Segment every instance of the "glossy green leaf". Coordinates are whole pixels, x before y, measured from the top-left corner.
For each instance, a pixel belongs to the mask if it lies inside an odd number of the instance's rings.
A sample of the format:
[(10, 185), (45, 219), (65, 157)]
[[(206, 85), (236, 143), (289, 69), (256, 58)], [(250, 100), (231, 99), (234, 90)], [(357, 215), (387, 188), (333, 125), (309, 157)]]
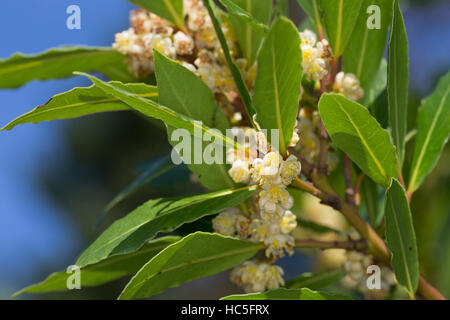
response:
[[(169, 236), (149, 241), (137, 251), (129, 254), (115, 256), (104, 260), (92, 265), (80, 269), (80, 274), (81, 288), (100, 285), (135, 273), (147, 262), (167, 246), (180, 240), (180, 237), (173, 236)], [(68, 273), (65, 271), (55, 273), (51, 274), (48, 278), (41, 282), (27, 287), (19, 291), (12, 296), (15, 297), (25, 293), (42, 293), (56, 291), (64, 291), (68, 290), (67, 285), (67, 280), (73, 273)]]
[[(360, 81), (362, 88), (367, 92), (377, 75), (385, 50), (388, 31), (391, 20), (392, 0), (363, 0), (361, 5), (359, 17), (351, 36), (343, 57), (343, 71), (355, 74)], [(379, 26), (375, 24), (379, 19)]]
[(387, 131), (381, 128), (378, 122), (373, 118), (365, 107), (340, 95), (334, 94), (324, 94), (321, 98), (319, 104), (320, 115), (329, 134), (334, 143), (352, 159), (361, 169), (367, 175), (375, 181), (386, 188), (389, 186), (391, 178), (396, 176), (396, 163), (395, 150), (392, 145)]
[[(91, 47), (63, 47), (48, 50), (42, 53), (30, 55), (26, 55), (18, 53), (7, 59), (0, 60), (0, 88), (14, 88), (19, 87), (32, 80), (44, 80), (60, 78), (65, 78), (73, 76), (73, 71), (97, 71), (105, 74), (114, 76), (114, 80), (132, 81), (132, 77), (125, 73), (123, 75), (120, 71), (123, 67), (124, 56), (111, 48)], [(120, 72), (121, 76), (118, 78)]]
[(404, 23), (398, 0), (394, 0), (394, 4), (392, 16), (391, 30), (388, 49), (388, 77), (387, 86), (389, 114), (389, 123), (394, 144), (396, 148), (398, 164), (399, 170), (403, 164), (405, 148), (405, 138), (407, 130), (408, 91), (409, 81), (409, 73), (408, 40)]
[[(383, 58), (380, 64), (377, 72), (375, 76), (370, 83), (364, 86), (364, 97), (360, 101), (361, 104), (372, 109), (372, 107), (377, 98), (386, 90), (387, 84), (387, 61)], [(387, 110), (387, 105), (386, 108)]]
[[(205, 83), (196, 75), (178, 63), (155, 51), (155, 69), (159, 92), (159, 103), (166, 106), (179, 113), (201, 122), (208, 127), (219, 129), (224, 135), (226, 129), (229, 128), (228, 122), (220, 107), (217, 104), (213, 94)], [(225, 162), (226, 148), (222, 151), (223, 157), (220, 164), (195, 164), (193, 159), (196, 152), (194, 144), (189, 158), (181, 157), (193, 172), (196, 173), (203, 185), (212, 191), (235, 186), (227, 171), (229, 169)], [(169, 142), (175, 147), (178, 143), (171, 140), (174, 127), (168, 127), (168, 132)], [(209, 142), (204, 142), (201, 151), (204, 150), (205, 144), (209, 144)]]
[(299, 50), (300, 42), (299, 34), (296, 28), (292, 22), (286, 18), (282, 17), (274, 23), (261, 49), (258, 59), (258, 70), (255, 82), (254, 95), (254, 103), (257, 113), (257, 119), (262, 129), (267, 129), (268, 140), (271, 141), (271, 129), (279, 129), (279, 148), (280, 153), (284, 154), (290, 143), (298, 111), (299, 104), (300, 86), (302, 75), (302, 61), (301, 50)]
[(133, 193), (137, 190), (142, 186), (146, 184), (160, 176), (174, 167), (175, 165), (171, 159), (171, 155), (166, 155), (153, 160), (139, 175), (134, 181), (111, 200), (105, 208), (105, 212), (108, 212), (115, 206), (124, 199)]
[(220, 299), (223, 300), (351, 300), (351, 298), (343, 295), (337, 294), (333, 294), (321, 292), (314, 291), (307, 288), (297, 289), (290, 289), (280, 288), (261, 293), (253, 293), (238, 295), (231, 295)]
[(353, 34), (354, 29), (360, 13), (360, 9), (362, 1), (360, 0), (320, 0), (320, 10), (322, 11), (325, 28), (335, 57), (340, 57), (344, 51), (349, 41)]
[(245, 147), (228, 138), (222, 134), (205, 126), (199, 122), (192, 119), (184, 115), (174, 111), (151, 100), (143, 98), (128, 90), (124, 84), (112, 84), (103, 81), (94, 76), (84, 73), (76, 72), (74, 73), (88, 77), (91, 81), (105, 92), (119, 99), (129, 105), (130, 107), (146, 116), (158, 119), (163, 121), (168, 125), (177, 128), (185, 129), (192, 135), (196, 135), (198, 132), (207, 134), (214, 138), (212, 144), (216, 143), (217, 140), (231, 148), (233, 148), (244, 151), (247, 151)]
[(320, 0), (297, 0), (297, 1), (301, 7), (305, 12), (311, 20), (313, 24), (318, 32), (323, 34), (323, 27), (321, 17), (320, 8), (319, 4)]
[(227, 8), (230, 17), (230, 21), (244, 56), (248, 60), (249, 65), (253, 65), (262, 42), (268, 30), (267, 24), (271, 21), (270, 20), (272, 9), (272, 0), (220, 0), (223, 5)]
[[(75, 88), (63, 93), (56, 95), (49, 100), (45, 105), (39, 106), (28, 112), (20, 116), (5, 126), (0, 130), (10, 130), (18, 125), (30, 123), (39, 123), (45, 121), (49, 121), (65, 119), (70, 119), (98, 113), (115, 111), (132, 110), (128, 105), (116, 98), (104, 93), (104, 91), (94, 85), (86, 88)], [(156, 101), (158, 97), (157, 87), (141, 84), (127, 84), (123, 86), (131, 92), (140, 96), (146, 98)], [(113, 81), (111, 84), (116, 85), (121, 85), (121, 83)]]
[(391, 265), (393, 268), (398, 282), (406, 288), (412, 297), (417, 289), (419, 278), (419, 270), (418, 253), (415, 233), (407, 197), (403, 188), (397, 180), (393, 179), (391, 185), (386, 193), (385, 212), (385, 222), (387, 245), (392, 253), (391, 260)]
[(307, 288), (313, 290), (318, 290), (326, 287), (341, 280), (345, 276), (346, 272), (340, 268), (335, 270), (329, 270), (316, 273), (305, 273), (294, 279), (292, 279), (286, 282), (285, 287), (288, 289)]
[(150, 296), (163, 291), (167, 288), (178, 286), (183, 283), (222, 272), (239, 264), (250, 258), (263, 248), (262, 243), (254, 243), (223, 236), (218, 234), (198, 232), (189, 235), (178, 242), (168, 247), (143, 266), (127, 285), (118, 299), (126, 300), (142, 298)]
[(128, 0), (131, 2), (142, 8), (146, 9), (151, 12), (171, 22), (176, 26), (183, 30), (185, 29), (183, 7), (183, 0)]
[(132, 252), (138, 249), (148, 240), (153, 238), (160, 232), (169, 232), (177, 228), (184, 223), (192, 222), (208, 215), (212, 215), (239, 204), (253, 194), (256, 189), (256, 186), (249, 186), (234, 190), (227, 190), (200, 195), (181, 198), (157, 199), (148, 201), (123, 218), (115, 222), (96, 239), (83, 253), (75, 264), (81, 267), (98, 262), (112, 255), (123, 254)]
[(409, 188), (409, 192), (413, 192), (418, 189), (421, 184), (428, 174), (432, 171), (438, 160), (444, 146), (448, 140), (450, 132), (450, 103), (449, 99), (450, 87), (450, 73), (447, 74), (441, 78), (437, 87), (433, 93), (423, 101), (422, 105), (419, 110), (418, 119), (418, 131), (416, 139), (413, 160), (410, 175)]
[(229, 47), (218, 18), (213, 6), (214, 6), (214, 2), (210, 0), (204, 0), (203, 2), (208, 11), (218, 38), (225, 56), (225, 58), (234, 80), (241, 99), (247, 113), (247, 116), (254, 127), (256, 127), (253, 122), (253, 118), (255, 111), (249, 91), (246, 85), (242, 75), (238, 67), (234, 62), (230, 53)]

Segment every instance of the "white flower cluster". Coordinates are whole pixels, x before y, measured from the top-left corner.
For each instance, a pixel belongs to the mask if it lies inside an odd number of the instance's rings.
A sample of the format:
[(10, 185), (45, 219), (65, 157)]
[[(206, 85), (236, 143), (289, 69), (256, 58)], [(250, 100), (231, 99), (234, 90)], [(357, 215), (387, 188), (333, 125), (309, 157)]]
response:
[[(369, 290), (366, 283), (367, 268), (374, 263), (372, 256), (364, 254), (360, 252), (352, 251), (347, 251), (347, 260), (344, 265), (344, 268), (347, 273), (345, 277), (341, 281), (342, 285), (348, 288), (356, 289), (362, 293), (367, 293)], [(389, 291), (396, 282), (394, 272), (389, 268), (385, 266), (381, 268), (381, 281), (380, 285), (382, 290)]]
[(169, 57), (174, 59), (179, 55), (187, 55), (192, 54), (194, 47), (194, 43), (192, 38), (180, 31), (175, 31), (175, 28), (167, 21), (157, 16), (142, 9), (138, 9), (131, 12), (130, 16), (131, 28), (115, 35), (115, 42), (112, 47), (123, 54), (128, 55), (128, 59), (130, 71), (137, 76), (146, 76), (154, 72), (153, 53), (154, 49)]
[(315, 81), (319, 81), (328, 74), (328, 67), (329, 61), (332, 56), (331, 50), (327, 40), (323, 39), (317, 43), (317, 38), (315, 33), (310, 30), (306, 29), (302, 32), (300, 32), (301, 44), (301, 48), (303, 59), (303, 72), (308, 75), (312, 77)]
[(333, 88), (335, 92), (343, 95), (349, 99), (356, 101), (360, 100), (364, 95), (364, 90), (360, 87), (360, 83), (358, 79), (354, 74), (350, 73), (339, 72), (336, 76)]
[(285, 284), (282, 276), (284, 272), (281, 267), (254, 260), (245, 262), (241, 265), (234, 268), (231, 273), (230, 277), (233, 282), (244, 289), (246, 293), (255, 292), (260, 292), (278, 288)]
[[(318, 112), (314, 111), (311, 115), (307, 115), (303, 108), (299, 115), (297, 126), (299, 137), (299, 143), (297, 146), (298, 151), (301, 157), (302, 157), (310, 163), (314, 164), (316, 163), (320, 148), (319, 131), (319, 126), (318, 126), (320, 117)], [(328, 171), (331, 172), (336, 168), (338, 163), (338, 159), (335, 153), (328, 152)]]
[[(236, 91), (232, 75), (226, 63), (222, 49), (210, 17), (201, 0), (184, 0), (184, 12), (186, 19), (186, 30), (180, 30), (169, 22), (143, 9), (138, 9), (131, 12), (130, 17), (131, 28), (120, 33), (116, 34), (113, 48), (128, 57), (127, 61), (131, 72), (137, 77), (144, 77), (154, 73), (153, 50), (157, 50), (168, 57), (174, 59), (199, 76), (210, 88), (213, 92), (223, 94), (226, 98), (230, 91)], [(239, 50), (236, 38), (228, 20), (222, 22), (222, 29), (228, 42), (231, 53), (249, 86), (252, 87), (256, 73), (256, 65), (248, 66), (247, 60), (238, 57)]]
[(216, 231), (222, 234), (231, 235), (257, 242), (263, 242), (266, 247), (266, 256), (276, 258), (284, 256), (285, 252), (293, 254), (294, 239), (290, 234), (297, 225), (296, 218), (290, 210), (293, 205), (293, 199), (286, 188), (300, 172), (301, 168), (300, 163), (295, 156), (291, 155), (285, 161), (277, 151), (270, 147), (264, 135), (252, 129), (232, 128), (237, 135), (251, 135), (258, 147), (258, 155), (241, 154), (230, 149), (228, 153), (228, 159), (232, 164), (229, 174), (236, 183), (257, 184), (261, 187), (250, 217), (246, 217), (237, 211), (227, 211), (220, 214), (214, 219), (213, 225)]

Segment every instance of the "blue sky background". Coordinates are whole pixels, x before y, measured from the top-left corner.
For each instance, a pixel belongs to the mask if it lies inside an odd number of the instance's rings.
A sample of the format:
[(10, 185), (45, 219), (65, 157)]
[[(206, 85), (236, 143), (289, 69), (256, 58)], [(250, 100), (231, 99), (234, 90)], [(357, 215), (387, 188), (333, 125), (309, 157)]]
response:
[[(81, 237), (63, 212), (42, 189), (36, 178), (37, 171), (50, 168), (67, 157), (66, 150), (60, 135), (64, 122), (53, 122), (36, 125), (18, 126), (12, 132), (0, 132), (0, 298), (7, 297), (16, 290), (36, 280), (36, 269), (43, 268), (57, 270), (62, 268), (61, 261), (72, 261), (81, 250)], [(112, 44), (114, 34), (128, 27), (128, 12), (133, 6), (123, 0), (17, 0), (1, 2), (0, 7), (0, 58), (6, 58), (15, 52), (34, 53), (65, 44), (108, 46)], [(449, 67), (450, 38), (449, 1), (442, 1), (439, 5), (420, 7), (411, 7), (404, 12), (410, 44), (411, 85), (423, 95), (428, 93), (435, 75), (446, 72)], [(44, 103), (53, 95), (70, 89), (75, 86), (87, 86), (90, 82), (77, 76), (71, 79), (42, 82), (32, 82), (17, 90), (0, 90), (0, 126), (35, 107)], [(82, 30), (67, 30), (66, 25), (66, 8), (73, 3), (81, 6)], [(70, 188), (69, 180), (66, 188)]]

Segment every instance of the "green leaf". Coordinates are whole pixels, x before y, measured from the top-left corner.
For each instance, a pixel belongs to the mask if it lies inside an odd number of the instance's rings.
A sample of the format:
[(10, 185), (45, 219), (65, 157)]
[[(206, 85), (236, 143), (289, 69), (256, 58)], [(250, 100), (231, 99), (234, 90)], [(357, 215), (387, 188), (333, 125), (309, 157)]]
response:
[[(178, 128), (186, 129), (190, 134), (195, 135), (199, 131), (202, 133), (207, 133), (211, 136), (224, 143), (231, 148), (238, 149), (244, 151), (249, 151), (245, 147), (228, 138), (220, 133), (211, 129), (192, 119), (174, 111), (151, 100), (143, 98), (136, 94), (127, 90), (126, 86), (122, 84), (112, 84), (103, 81), (94, 76), (85, 73), (75, 72), (75, 74), (86, 76), (96, 85), (106, 93), (111, 95), (119, 99), (124, 102), (132, 108), (146, 116), (158, 119), (163, 121), (168, 125)], [(215, 140), (212, 144), (216, 142)]]
[(245, 108), (247, 113), (247, 116), (254, 127), (257, 128), (253, 122), (253, 118), (255, 111), (249, 91), (246, 85), (242, 75), (237, 65), (233, 61), (226, 39), (215, 11), (213, 8), (214, 2), (211, 2), (211, 0), (204, 0), (203, 2), (208, 11), (215, 30), (220, 43), (228, 65), (236, 85), (239, 92), (240, 97)]
[(337, 294), (332, 294), (321, 292), (313, 291), (307, 288), (297, 289), (290, 289), (280, 288), (261, 293), (253, 293), (238, 295), (231, 295), (220, 299), (223, 300), (351, 300), (351, 298), (343, 295)]
[[(24, 55), (19, 53), (15, 54), (8, 59), (0, 60), (0, 88), (14, 88), (19, 87), (32, 80), (44, 80), (60, 78), (65, 78), (73, 76), (73, 71), (97, 71), (106, 74), (117, 74), (114, 66), (122, 67), (124, 56), (111, 48), (91, 47), (64, 47), (60, 48), (54, 48), (39, 54), (29, 55)], [(132, 81), (131, 77), (124, 79), (116, 79), (121, 80)]]
[(184, 18), (183, 7), (183, 0), (128, 0), (131, 2), (171, 22), (180, 29), (185, 30)]
[(344, 51), (353, 33), (360, 11), (362, 0), (320, 0), (320, 9), (323, 14), (323, 19), (327, 33), (335, 58), (340, 57)]
[(254, 63), (259, 49), (264, 38), (269, 29), (266, 25), (269, 23), (272, 10), (272, 0), (220, 0), (227, 9), (230, 17), (230, 21), (244, 56), (251, 67)]
[(155, 179), (168, 171), (174, 167), (175, 165), (171, 159), (170, 154), (155, 159), (146, 167), (134, 181), (117, 195), (109, 203), (105, 208), (105, 212), (108, 212), (115, 206), (124, 199), (144, 185)]
[(405, 138), (407, 130), (408, 89), (409, 83), (409, 75), (408, 40), (404, 23), (398, 0), (395, 0), (392, 17), (391, 31), (389, 40), (388, 53), (388, 78), (387, 85), (388, 91), (389, 123), (394, 144), (396, 148), (399, 171), (403, 164), (405, 149)]
[(403, 188), (397, 180), (393, 179), (391, 185), (386, 193), (385, 212), (385, 221), (387, 245), (392, 253), (391, 260), (391, 264), (394, 270), (397, 280), (401, 285), (405, 286), (411, 296), (413, 296), (417, 289), (419, 278), (419, 270), (418, 253), (415, 233), (407, 197)]
[(396, 163), (395, 150), (390, 141), (387, 130), (382, 129), (378, 122), (372, 117), (367, 109), (359, 104), (337, 94), (324, 94), (321, 98), (319, 104), (320, 115), (329, 134), (334, 143), (352, 159), (361, 169), (367, 175), (375, 181), (386, 188), (389, 186), (391, 178), (396, 176)]
[[(155, 61), (155, 69), (159, 92), (159, 103), (168, 106), (173, 110), (198, 121), (209, 127), (219, 129), (223, 134), (229, 126), (226, 118), (219, 106), (218, 106), (212, 93), (206, 84), (196, 75), (178, 63), (155, 51), (154, 53)], [(185, 159), (186, 162), (191, 170), (197, 174), (201, 182), (210, 190), (217, 190), (235, 186), (227, 172), (229, 167), (225, 164), (225, 158), (221, 159), (221, 164), (194, 164), (193, 159)], [(179, 143), (170, 141), (174, 127), (168, 127), (168, 132), (169, 142), (174, 146)], [(196, 151), (194, 146), (190, 155), (194, 155)], [(223, 155), (226, 156), (226, 149), (223, 149)]]
[(323, 27), (321, 19), (321, 15), (319, 10), (320, 8), (319, 4), (320, 0), (297, 0), (297, 1), (301, 7), (311, 20), (313, 24), (318, 32), (318, 33), (323, 35)]
[[(374, 103), (379, 96), (386, 90), (387, 84), (387, 61), (383, 58), (380, 64), (377, 72), (375, 76), (370, 83), (364, 86), (364, 97), (361, 99), (360, 103), (367, 107), (369, 107), (374, 115), (375, 115), (372, 109)], [(387, 105), (386, 108), (387, 110)]]
[(305, 273), (294, 279), (290, 280), (286, 282), (285, 287), (288, 289), (307, 288), (313, 290), (318, 290), (326, 287), (341, 280), (345, 276), (346, 272), (340, 268), (335, 270), (329, 270), (316, 273)]
[(427, 175), (432, 171), (438, 160), (444, 146), (448, 140), (450, 132), (450, 104), (449, 100), (450, 86), (450, 73), (447, 74), (441, 78), (437, 87), (433, 93), (423, 101), (422, 105), (419, 110), (418, 119), (418, 131), (416, 139), (413, 159), (409, 182), (409, 192), (411, 193), (417, 190)]
[(178, 286), (183, 283), (222, 272), (239, 264), (250, 258), (263, 248), (263, 244), (243, 241), (233, 238), (211, 233), (198, 232), (189, 235), (178, 242), (168, 247), (143, 266), (127, 285), (121, 294), (119, 298), (123, 300), (143, 298), (159, 293), (170, 287)]
[(274, 8), (273, 9), (272, 19), (275, 19), (279, 17), (280, 16), (284, 16), (288, 17), (289, 13), (289, 0), (275, 0), (274, 4), (273, 5)]
[[(142, 266), (167, 246), (180, 240), (180, 237), (173, 236), (169, 236), (153, 240), (146, 243), (142, 248), (135, 252), (128, 254), (115, 256), (104, 260), (95, 264), (80, 269), (80, 279), (82, 288), (91, 286), (95, 286), (121, 278), (125, 276), (133, 274), (139, 270)], [(12, 297), (16, 297), (24, 293), (42, 293), (56, 291), (64, 291), (68, 290), (67, 285), (67, 280), (74, 273), (68, 273), (65, 271), (55, 273), (51, 274), (48, 278), (41, 282), (27, 287), (15, 293)]]
[[(98, 113), (115, 111), (132, 110), (129, 106), (118, 99), (107, 94), (100, 88), (93, 85), (86, 88), (75, 88), (63, 93), (56, 95), (49, 100), (45, 105), (39, 106), (28, 112), (20, 116), (5, 126), (0, 130), (10, 130), (18, 125), (30, 123), (39, 123), (45, 121), (49, 121), (65, 119), (70, 119)], [(155, 87), (143, 84), (125, 84), (124, 87), (131, 92), (144, 98), (148, 98), (156, 101), (158, 96), (157, 88)], [(118, 86), (122, 83), (113, 81), (109, 83)]]
[(75, 264), (81, 267), (98, 262), (112, 255), (123, 254), (132, 252), (138, 249), (148, 240), (153, 238), (160, 232), (169, 232), (177, 228), (184, 223), (192, 222), (208, 215), (212, 215), (239, 204), (253, 194), (256, 190), (256, 186), (249, 186), (234, 190), (227, 190), (182, 198), (157, 199), (148, 201), (123, 218), (115, 222), (96, 239), (83, 253)]
[(284, 154), (290, 143), (298, 111), (299, 104), (300, 88), (302, 73), (302, 61), (301, 50), (299, 50), (300, 42), (299, 34), (294, 24), (285, 17), (281, 17), (273, 25), (261, 49), (258, 59), (258, 70), (255, 82), (254, 95), (254, 103), (257, 113), (257, 119), (262, 128), (268, 130), (267, 134), (270, 142), (271, 140), (271, 134), (270, 129), (279, 129), (279, 149), (280, 153)]
[[(377, 75), (385, 50), (388, 31), (391, 19), (392, 4), (392, 0), (363, 0), (361, 5), (359, 17), (351, 36), (343, 57), (343, 71), (350, 72), (356, 75), (367, 95), (367, 91)], [(376, 12), (368, 11), (369, 7), (375, 5), (379, 7), (379, 15), (380, 29), (375, 28), (369, 29), (368, 24)]]

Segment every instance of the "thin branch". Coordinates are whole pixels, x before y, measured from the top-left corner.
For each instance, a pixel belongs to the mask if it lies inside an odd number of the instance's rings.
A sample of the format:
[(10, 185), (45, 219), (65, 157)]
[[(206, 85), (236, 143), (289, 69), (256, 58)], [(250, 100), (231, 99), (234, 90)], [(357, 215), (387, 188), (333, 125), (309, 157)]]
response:
[(355, 191), (355, 204), (358, 208), (360, 206), (361, 196), (361, 191), (362, 183), (365, 177), (364, 173), (361, 172), (358, 176), (356, 180)]
[(346, 153), (343, 153), (343, 170), (345, 181), (346, 186), (345, 193), (346, 201), (348, 204), (356, 206), (356, 189), (354, 183), (353, 185), (352, 163), (351, 159), (348, 157)]
[(317, 169), (320, 176), (327, 176), (328, 174), (328, 134), (322, 120), (320, 120), (319, 123), (320, 134), (319, 137), (320, 146), (318, 158)]

